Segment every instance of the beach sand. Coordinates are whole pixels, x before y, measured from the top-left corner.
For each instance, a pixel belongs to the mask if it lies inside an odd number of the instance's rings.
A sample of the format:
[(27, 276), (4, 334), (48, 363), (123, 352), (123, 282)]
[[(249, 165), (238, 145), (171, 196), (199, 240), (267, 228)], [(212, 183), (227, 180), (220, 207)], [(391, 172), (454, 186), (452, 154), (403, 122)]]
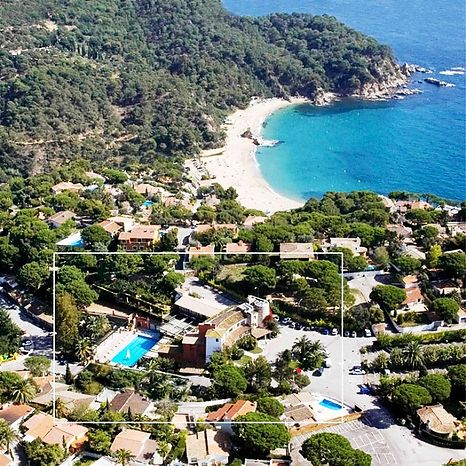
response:
[(296, 98), (289, 101), (276, 98), (253, 101), (245, 110), (238, 110), (227, 118), (226, 130), (227, 134), (225, 146), (220, 149), (205, 151), (201, 155), (202, 161), (210, 175), (215, 177), (211, 182), (216, 182), (225, 188), (234, 187), (238, 194), (238, 200), (244, 207), (258, 209), (268, 213), (301, 207), (303, 202), (288, 198), (272, 190), (262, 176), (255, 157), (256, 146), (251, 139), (240, 137), (246, 130), (250, 129), (254, 137), (260, 137), (264, 121), (273, 112), (290, 105), (307, 102), (304, 98)]

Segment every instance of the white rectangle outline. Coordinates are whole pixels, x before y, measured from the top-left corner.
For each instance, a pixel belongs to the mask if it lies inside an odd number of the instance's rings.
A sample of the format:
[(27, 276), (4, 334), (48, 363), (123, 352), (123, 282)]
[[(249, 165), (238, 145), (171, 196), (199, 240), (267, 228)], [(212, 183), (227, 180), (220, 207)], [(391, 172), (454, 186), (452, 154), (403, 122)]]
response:
[[(52, 317), (53, 321), (52, 358), (53, 382), (52, 399), (52, 415), (55, 425), (75, 423), (85, 425), (114, 424), (122, 425), (133, 424), (149, 425), (154, 424), (167, 424), (172, 425), (173, 421), (145, 421), (141, 422), (123, 421), (70, 421), (56, 418), (56, 327), (55, 323), (56, 307), (56, 260), (59, 256), (76, 255), (169, 255), (177, 254), (180, 255), (187, 254), (176, 251), (170, 252), (134, 251), (136, 252), (120, 251), (105, 252), (103, 251), (63, 251), (61, 252), (53, 252), (52, 275)], [(337, 400), (344, 406), (344, 297), (344, 258), (342, 252), (313, 252), (313, 256), (320, 255), (334, 255), (340, 257), (340, 276), (341, 296), (340, 307), (341, 311), (340, 315), (341, 367), (342, 374), (341, 381), (341, 400)], [(293, 426), (299, 423), (299, 428), (310, 425), (317, 425), (321, 424), (332, 425), (337, 425), (344, 422), (344, 417), (342, 413), (339, 421), (328, 421), (318, 422), (306, 421), (302, 422), (286, 421), (275, 422), (271, 421), (234, 421), (243, 424), (282, 424), (286, 426)], [(216, 252), (212, 253), (208, 252), (204, 253), (200, 252), (196, 256), (204, 255), (213, 256), (238, 255), (255, 255), (259, 256), (264, 255), (271, 257), (279, 257), (297, 254), (293, 252), (288, 253), (272, 252), (250, 252), (242, 254), (234, 253)], [(232, 422), (221, 422), (212, 423), (216, 425), (230, 425)], [(203, 423), (206, 421), (201, 421), (197, 419), (192, 423)]]

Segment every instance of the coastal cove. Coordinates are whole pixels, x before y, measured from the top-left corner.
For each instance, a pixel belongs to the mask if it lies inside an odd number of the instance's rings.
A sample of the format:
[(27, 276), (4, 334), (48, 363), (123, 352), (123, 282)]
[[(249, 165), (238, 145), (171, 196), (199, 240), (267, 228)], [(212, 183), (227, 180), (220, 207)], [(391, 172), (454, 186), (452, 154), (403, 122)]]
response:
[[(277, 140), (281, 142), (273, 147), (259, 147), (256, 157), (260, 172), (273, 190), (287, 197), (304, 201), (312, 196), (320, 196), (327, 191), (371, 190), (384, 194), (394, 190), (403, 190), (415, 192), (431, 192), (450, 199), (464, 199), (465, 147), (465, 91), (464, 56), (464, 11), (462, 3), (455, 0), (446, 7), (437, 7), (418, 1), (403, 5), (403, 15), (399, 12), (400, 2), (386, 1), (373, 5), (367, 12), (361, 2), (342, 1), (338, 3), (307, 1), (302, 2), (277, 0), (266, 3), (228, 0), (223, 3), (232, 12), (244, 15), (261, 15), (279, 11), (319, 14), (327, 13), (391, 46), (400, 62), (414, 63), (432, 70), (431, 74), (416, 73), (412, 78), (410, 87), (420, 89), (423, 93), (397, 100), (372, 102), (350, 99), (320, 108), (307, 104), (282, 108), (267, 119), (262, 135), (267, 140)], [(441, 88), (423, 81), (428, 76), (452, 83), (455, 87)]]

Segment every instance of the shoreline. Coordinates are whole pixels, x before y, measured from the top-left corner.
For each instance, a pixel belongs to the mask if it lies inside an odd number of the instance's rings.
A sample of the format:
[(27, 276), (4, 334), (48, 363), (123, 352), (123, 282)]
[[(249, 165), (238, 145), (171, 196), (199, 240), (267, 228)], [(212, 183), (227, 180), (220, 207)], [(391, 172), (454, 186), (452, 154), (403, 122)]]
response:
[[(261, 210), (268, 214), (279, 211), (295, 209), (303, 206), (305, 202), (287, 197), (273, 190), (263, 177), (256, 159), (257, 146), (252, 139), (260, 139), (264, 123), (269, 116), (280, 109), (299, 104), (312, 103), (306, 98), (293, 98), (289, 100), (277, 98), (260, 100), (253, 100), (246, 109), (237, 110), (226, 118), (225, 128), (226, 132), (225, 145), (219, 149), (206, 150), (201, 153), (201, 159), (208, 173), (215, 178), (202, 182), (203, 185), (207, 184), (218, 183), (226, 189), (231, 186), (235, 188), (238, 194), (238, 200), (245, 208)], [(249, 129), (252, 134), (252, 138), (242, 137), (241, 135)]]

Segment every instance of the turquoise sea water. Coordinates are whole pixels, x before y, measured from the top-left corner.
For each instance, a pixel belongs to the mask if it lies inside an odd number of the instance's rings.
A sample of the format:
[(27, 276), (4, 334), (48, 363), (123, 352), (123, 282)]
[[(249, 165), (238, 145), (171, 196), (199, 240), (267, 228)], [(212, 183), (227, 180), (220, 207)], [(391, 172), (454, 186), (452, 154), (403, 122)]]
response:
[[(385, 102), (346, 101), (319, 108), (308, 105), (289, 107), (274, 114), (267, 120), (263, 135), (267, 139), (282, 141), (274, 147), (263, 147), (258, 150), (257, 158), (262, 174), (273, 189), (290, 197), (304, 200), (312, 196), (319, 196), (326, 191), (348, 191), (356, 189), (367, 189), (382, 193), (399, 190), (436, 194), (451, 199), (465, 199), (465, 75), (444, 75), (439, 72), (465, 66), (465, 8), (463, 0), (451, 0), (444, 2), (429, 0), (375, 0), (371, 2), (358, 0), (225, 0), (224, 4), (233, 13), (245, 15), (259, 15), (275, 12), (303, 12), (333, 15), (347, 24), (391, 46), (400, 62), (414, 63), (435, 70), (433, 75), (415, 74), (412, 86), (423, 90), (423, 94)], [(440, 88), (416, 81), (430, 75), (455, 84), (455, 88)]]

